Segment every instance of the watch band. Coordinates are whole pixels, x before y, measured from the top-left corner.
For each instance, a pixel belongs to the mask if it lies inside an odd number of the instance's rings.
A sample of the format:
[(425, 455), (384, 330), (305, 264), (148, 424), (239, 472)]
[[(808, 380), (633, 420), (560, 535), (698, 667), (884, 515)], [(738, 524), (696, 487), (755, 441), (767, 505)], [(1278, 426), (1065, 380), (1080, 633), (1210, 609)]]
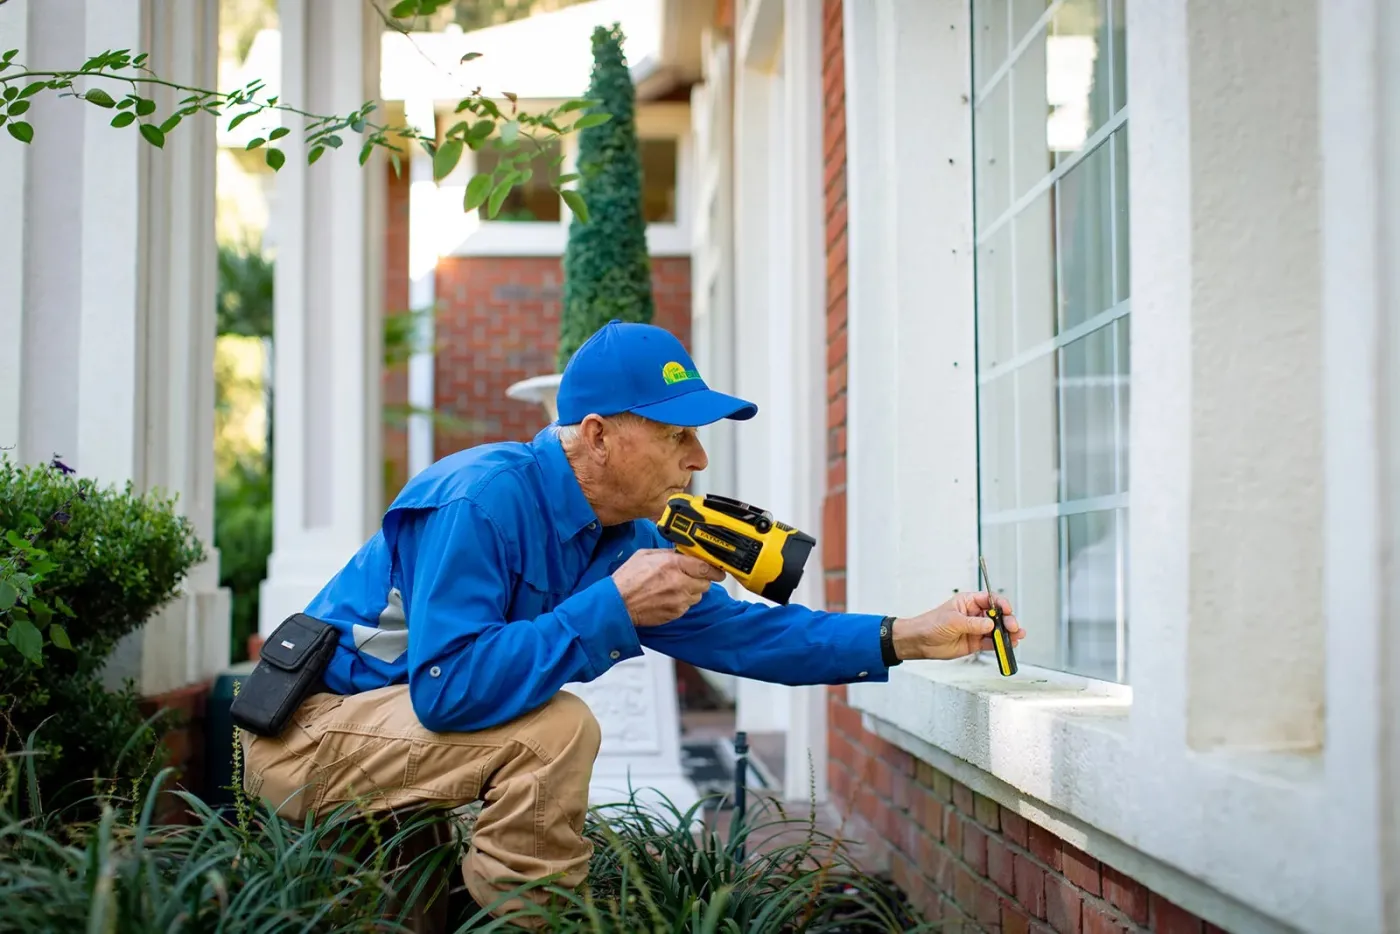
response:
[(898, 658), (893, 645), (893, 628), (895, 617), (887, 616), (880, 622), (880, 643), (882, 658), (886, 667), (893, 667), (901, 664), (902, 660)]

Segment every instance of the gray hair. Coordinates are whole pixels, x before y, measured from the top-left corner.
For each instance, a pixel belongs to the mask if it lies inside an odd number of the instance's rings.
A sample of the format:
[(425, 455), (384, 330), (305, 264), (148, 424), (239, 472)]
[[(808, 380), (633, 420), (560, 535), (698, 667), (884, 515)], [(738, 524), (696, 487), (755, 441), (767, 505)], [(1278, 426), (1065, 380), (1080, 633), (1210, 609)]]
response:
[[(564, 445), (570, 445), (578, 439), (580, 432), (580, 424), (570, 425), (551, 425), (548, 430)], [(610, 416), (601, 416), (605, 421), (620, 424), (631, 422), (636, 423), (642, 423), (650, 421), (643, 416), (626, 411)]]

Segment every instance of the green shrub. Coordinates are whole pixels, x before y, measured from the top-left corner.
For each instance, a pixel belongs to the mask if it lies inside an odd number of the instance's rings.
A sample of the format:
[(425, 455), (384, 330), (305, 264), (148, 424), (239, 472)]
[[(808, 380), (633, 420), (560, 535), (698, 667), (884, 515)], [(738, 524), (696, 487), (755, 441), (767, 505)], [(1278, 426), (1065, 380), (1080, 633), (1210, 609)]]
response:
[(273, 540), (272, 496), (270, 471), (262, 461), (246, 460), (237, 463), (226, 473), (218, 478), (216, 485), (214, 539), (220, 555), (220, 585), (229, 589), (231, 596), (231, 659), (238, 661), (246, 657), (248, 638), (258, 629), (260, 585), (265, 578)]
[[(499, 931), (526, 914), (547, 919), (544, 930), (566, 934), (629, 932), (724, 932), (728, 934), (812, 934), (936, 930), (919, 920), (889, 883), (863, 874), (846, 855), (844, 842), (816, 831), (812, 820), (773, 816), (734, 824), (726, 835), (701, 828), (697, 810), (648, 809), (632, 801), (592, 809), (585, 831), (596, 846), (586, 893), (556, 892), (556, 908), (522, 910), (495, 920), (462, 896), (458, 865), (470, 840), (469, 823), (440, 808), (367, 819), (352, 804), (294, 825), (241, 798), (232, 814), (216, 813), (196, 797), (181, 794), (198, 819), (190, 826), (152, 826), (153, 796), (131, 805), (117, 798), (101, 802), (98, 819), (74, 825), (53, 812), (23, 815), (12, 788), (23, 784), (27, 763), (12, 759), (0, 811), (0, 931), (98, 930), (127, 932), (266, 931), (405, 931), (406, 911), (445, 899), (453, 931)], [(796, 841), (764, 848), (760, 842), (781, 831)], [(500, 896), (501, 904), (530, 886)]]
[(102, 670), (115, 645), (174, 597), (185, 574), (205, 556), (188, 520), (176, 512), (174, 500), (155, 493), (138, 495), (129, 483), (119, 488), (76, 477), (56, 459), (51, 466), (21, 466), (0, 459), (0, 561), (0, 626), (6, 637), (0, 644), (0, 728), (6, 749), (13, 749), (43, 723), (36, 767), (38, 783), (46, 795), (64, 800), (81, 792), (83, 782), (96, 778), (141, 786), (167, 724), (142, 724), (135, 687), (129, 682), (111, 692), (101, 686)]
[(557, 363), (561, 371), (578, 347), (599, 328), (614, 318), (629, 322), (650, 323), (655, 313), (642, 198), (642, 173), (635, 119), (635, 91), (622, 46), (623, 36), (618, 25), (611, 28), (597, 27), (591, 37), (594, 62), (588, 98), (596, 103), (579, 122), (599, 113), (612, 115), (606, 122), (579, 130), (578, 153), (579, 192), (587, 206), (587, 223), (577, 216), (571, 221), (563, 268), (565, 272)]

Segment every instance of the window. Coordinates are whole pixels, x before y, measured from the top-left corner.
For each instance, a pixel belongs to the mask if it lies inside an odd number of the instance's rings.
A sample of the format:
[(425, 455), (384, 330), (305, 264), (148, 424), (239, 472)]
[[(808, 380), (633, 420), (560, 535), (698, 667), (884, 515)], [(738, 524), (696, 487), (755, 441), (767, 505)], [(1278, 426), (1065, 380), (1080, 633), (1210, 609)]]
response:
[[(561, 199), (550, 185), (563, 174), (557, 164), (561, 150), (559, 141), (555, 140), (543, 147), (539, 154), (530, 159), (531, 179), (516, 185), (504, 199), (495, 217), (489, 217), (486, 204), (478, 208), (481, 221), (508, 222), (559, 222), (561, 218)], [(497, 141), (493, 140), (476, 151), (476, 172), (494, 173), (500, 163), (501, 154), (497, 147)]]
[(643, 189), (643, 213), (647, 223), (662, 223), (673, 224), (677, 222), (676, 200), (677, 178), (678, 140), (674, 138), (648, 139), (639, 139), (640, 160), (642, 167)]
[(1022, 645), (1024, 662), (1126, 683), (1126, 583), (1128, 514), (1129, 298), (1127, 179), (1127, 102), (1123, 0), (973, 0), (974, 159), (980, 534), (990, 573), (1036, 636)]

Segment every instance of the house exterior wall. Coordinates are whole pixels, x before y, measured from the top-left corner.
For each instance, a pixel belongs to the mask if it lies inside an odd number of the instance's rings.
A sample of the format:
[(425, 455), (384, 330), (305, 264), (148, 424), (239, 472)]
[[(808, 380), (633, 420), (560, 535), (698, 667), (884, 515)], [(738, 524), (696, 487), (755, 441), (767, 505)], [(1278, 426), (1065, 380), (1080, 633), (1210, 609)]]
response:
[[(387, 167), (386, 197), (385, 274), (385, 309), (388, 316), (410, 310), (409, 251), (409, 200), (411, 180), (407, 172), (395, 173), (392, 166)], [(391, 502), (409, 478), (409, 433), (406, 423), (396, 420), (385, 425), (383, 447), (385, 477), (384, 504)], [(381, 392), (385, 406), (403, 406), (409, 402), (409, 372), (406, 364), (384, 370)]]
[[(438, 344), (434, 385), (435, 406), (441, 411), (474, 424), (472, 430), (461, 432), (437, 431), (435, 438), (435, 459), (480, 443), (507, 440), (527, 440), (546, 425), (539, 405), (507, 398), (506, 389), (519, 380), (554, 371), (563, 277), (559, 257), (442, 257), (437, 266), (437, 294), (440, 305), (436, 336)], [(652, 264), (656, 324), (669, 330), (690, 346), (690, 258), (654, 255)]]
[[(1021, 685), (1001, 680), (985, 665), (905, 663), (886, 684), (828, 688), (827, 774), (833, 803), (916, 903), (933, 916), (1002, 931), (1396, 931), (1394, 874), (1372, 858), (1387, 845), (1366, 816), (1395, 809), (1383, 782), (1384, 676), (1358, 655), (1384, 627), (1381, 610), (1369, 611), (1345, 663), (1324, 644), (1341, 611), (1315, 603), (1324, 581), (1381, 582), (1383, 531), (1361, 515), (1382, 502), (1372, 467), (1386, 434), (1367, 400), (1384, 397), (1375, 359), (1346, 368), (1341, 347), (1360, 352), (1389, 311), (1374, 301), (1382, 276), (1368, 258), (1396, 219), (1381, 217), (1377, 139), (1394, 139), (1395, 103), (1376, 91), (1385, 68), (1379, 4), (1357, 1), (1343, 23), (1308, 3), (1282, 19), (1256, 10), (1180, 1), (1127, 5), (1127, 85), (1137, 131), (1120, 153), (1130, 166), (1132, 317), (1132, 551), (1127, 602), (1134, 627), (1120, 684), (1022, 663)], [(823, 0), (824, 112), (827, 401), (826, 495), (820, 532), (826, 608), (913, 613), (976, 581), (977, 503), (953, 486), (977, 483), (971, 142), (968, 3), (876, 0), (857, 17), (838, 0)], [(1230, 664), (1222, 613), (1247, 590), (1288, 620), (1259, 665)], [(915, 512), (955, 547), (921, 555), (898, 518)], [(1223, 437), (1246, 438), (1267, 459), (1241, 474)], [(1219, 518), (1241, 508), (1252, 518), (1227, 530)], [(1347, 455), (1285, 459), (1293, 448)], [(1233, 373), (1213, 365), (1219, 354), (1236, 361)], [(1276, 49), (1294, 49), (1285, 69)]]

